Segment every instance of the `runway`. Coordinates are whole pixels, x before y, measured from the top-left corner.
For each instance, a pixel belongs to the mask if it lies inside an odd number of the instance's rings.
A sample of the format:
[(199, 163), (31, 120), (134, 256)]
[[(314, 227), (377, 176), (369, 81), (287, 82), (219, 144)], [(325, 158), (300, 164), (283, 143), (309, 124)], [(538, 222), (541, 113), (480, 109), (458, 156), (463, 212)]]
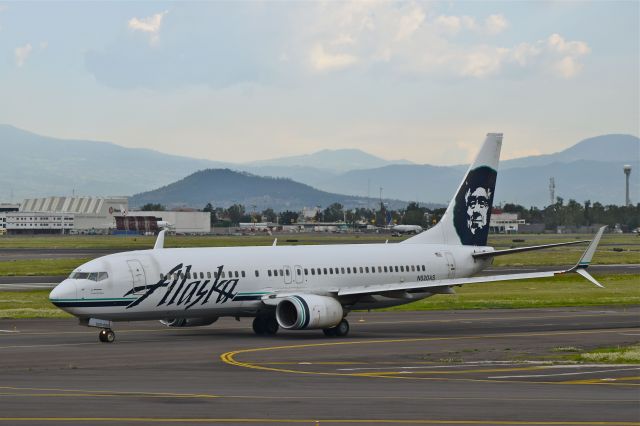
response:
[(319, 331), (283, 332), (274, 337), (253, 336), (249, 320), (222, 319), (210, 327), (171, 329), (154, 322), (117, 324), (115, 344), (99, 344), (96, 330), (77, 326), (74, 320), (0, 320), (0, 424), (139, 424), (144, 423), (263, 424), (267, 423), (334, 424), (577, 425), (639, 425), (640, 365), (575, 364), (568, 359), (579, 349), (635, 344), (640, 341), (640, 307), (626, 307), (516, 310), (351, 313), (352, 331), (348, 338), (327, 338)]

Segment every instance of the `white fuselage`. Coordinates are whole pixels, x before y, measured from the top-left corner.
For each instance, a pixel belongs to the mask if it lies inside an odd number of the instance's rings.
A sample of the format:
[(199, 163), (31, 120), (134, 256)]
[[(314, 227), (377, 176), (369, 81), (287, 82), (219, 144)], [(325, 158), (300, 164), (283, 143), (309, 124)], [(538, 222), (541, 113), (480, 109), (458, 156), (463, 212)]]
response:
[[(53, 290), (50, 297), (53, 303), (70, 313), (81, 318), (96, 318), (117, 321), (175, 318), (213, 318), (223, 316), (256, 316), (265, 306), (260, 299), (271, 294), (301, 293), (308, 294), (329, 295), (348, 287), (379, 284), (437, 280), (470, 276), (482, 270), (490, 261), (473, 260), (471, 253), (491, 248), (453, 245), (409, 244), (358, 244), (354, 245), (281, 246), (162, 249), (125, 252), (106, 256), (91, 261), (77, 268), (72, 275)], [(341, 301), (346, 309), (373, 309), (407, 303), (445, 291), (436, 291), (406, 294), (400, 297), (360, 296)]]

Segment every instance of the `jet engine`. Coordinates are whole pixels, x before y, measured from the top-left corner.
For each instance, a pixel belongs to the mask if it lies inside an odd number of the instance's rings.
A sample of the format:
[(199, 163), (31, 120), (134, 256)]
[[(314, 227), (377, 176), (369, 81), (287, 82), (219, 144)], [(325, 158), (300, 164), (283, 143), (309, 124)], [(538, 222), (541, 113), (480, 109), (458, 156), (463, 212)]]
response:
[(219, 318), (215, 317), (211, 317), (209, 318), (173, 318), (161, 320), (159, 321), (164, 325), (171, 327), (189, 327), (204, 326), (212, 324)]
[(284, 329), (296, 330), (301, 329), (322, 329), (334, 327), (343, 319), (344, 313), (342, 306), (337, 300), (331, 297), (315, 295), (305, 295), (301, 296), (296, 295), (285, 297), (279, 301), (276, 307), (276, 319), (279, 325)]

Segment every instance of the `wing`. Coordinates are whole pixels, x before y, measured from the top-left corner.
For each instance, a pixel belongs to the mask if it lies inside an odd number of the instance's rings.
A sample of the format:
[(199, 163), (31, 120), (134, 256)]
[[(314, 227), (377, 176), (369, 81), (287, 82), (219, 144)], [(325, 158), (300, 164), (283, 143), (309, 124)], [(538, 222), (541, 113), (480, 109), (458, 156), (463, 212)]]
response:
[(428, 281), (419, 281), (389, 284), (371, 285), (343, 288), (338, 290), (336, 296), (343, 296), (393, 293), (425, 290), (423, 291), (427, 292), (431, 289), (460, 285), (502, 281), (552, 277), (563, 274), (575, 272), (580, 274), (599, 287), (604, 287), (586, 271), (596, 250), (598, 244), (606, 227), (601, 227), (585, 251), (577, 264), (572, 268), (565, 270), (543, 272), (499, 275), (440, 280)]

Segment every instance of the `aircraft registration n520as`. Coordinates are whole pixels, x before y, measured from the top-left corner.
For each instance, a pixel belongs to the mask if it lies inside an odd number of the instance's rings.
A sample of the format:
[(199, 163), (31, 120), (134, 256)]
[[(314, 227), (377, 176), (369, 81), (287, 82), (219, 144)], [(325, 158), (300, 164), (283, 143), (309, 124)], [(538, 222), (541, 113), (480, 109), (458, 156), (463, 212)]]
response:
[(207, 326), (223, 316), (254, 317), (253, 328), (257, 334), (273, 335), (281, 328), (289, 330), (322, 329), (327, 336), (347, 336), (350, 326), (345, 318), (351, 310), (383, 308), (403, 304), (442, 293), (451, 293), (454, 286), (476, 283), (546, 277), (571, 272), (579, 273), (596, 285), (601, 285), (586, 271), (604, 230), (600, 229), (576, 265), (569, 270), (474, 277), (491, 263), (494, 257), (513, 253), (584, 242), (580, 241), (498, 250), (486, 246), (503, 134), (489, 133), (440, 222), (435, 226), (398, 244), (372, 244), (211, 248), (163, 248), (165, 231), (161, 231), (153, 249), (114, 254), (95, 259), (80, 266), (51, 292), (50, 299), (53, 304), (79, 318), (80, 324), (100, 328), (99, 339), (104, 342), (114, 342), (113, 322), (157, 319), (171, 327)]

